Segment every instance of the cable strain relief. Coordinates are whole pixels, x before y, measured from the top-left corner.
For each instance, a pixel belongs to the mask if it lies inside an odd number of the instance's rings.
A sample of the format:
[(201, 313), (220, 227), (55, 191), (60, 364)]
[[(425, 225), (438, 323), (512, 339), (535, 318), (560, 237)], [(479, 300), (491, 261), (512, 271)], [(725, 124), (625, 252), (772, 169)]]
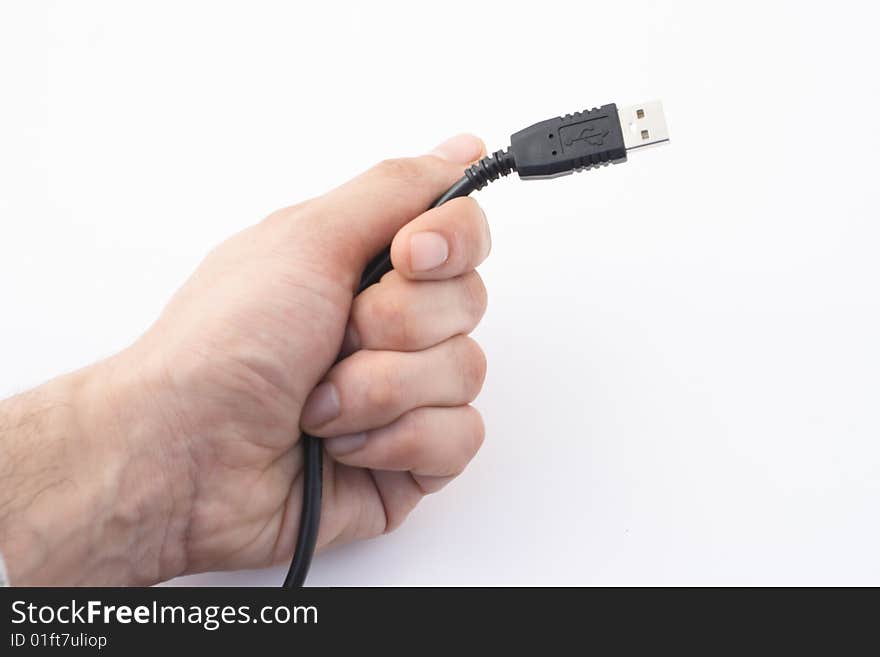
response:
[(465, 171), (465, 175), (471, 182), (476, 190), (482, 189), (490, 182), (497, 180), (499, 177), (506, 176), (516, 169), (515, 160), (509, 149), (497, 151), (475, 163)]

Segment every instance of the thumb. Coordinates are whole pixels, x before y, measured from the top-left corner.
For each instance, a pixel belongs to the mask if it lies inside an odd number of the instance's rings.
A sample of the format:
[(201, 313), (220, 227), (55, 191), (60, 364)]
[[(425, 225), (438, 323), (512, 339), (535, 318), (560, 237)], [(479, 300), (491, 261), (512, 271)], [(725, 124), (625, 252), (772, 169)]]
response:
[(370, 259), (391, 242), (398, 230), (420, 214), (461, 176), (467, 165), (483, 156), (485, 151), (482, 140), (470, 134), (461, 134), (442, 143), (426, 156), (386, 160), (332, 191), (309, 202), (309, 214), (316, 218), (313, 236), (321, 253), (328, 254), (337, 273), (343, 275), (353, 288)]

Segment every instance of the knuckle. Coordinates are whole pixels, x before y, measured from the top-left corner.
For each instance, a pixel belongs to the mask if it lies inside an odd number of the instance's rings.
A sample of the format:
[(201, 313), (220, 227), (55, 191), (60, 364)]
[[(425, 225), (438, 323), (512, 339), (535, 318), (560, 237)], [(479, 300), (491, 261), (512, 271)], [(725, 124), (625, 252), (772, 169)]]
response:
[(399, 427), (400, 435), (398, 442), (398, 451), (396, 458), (399, 467), (410, 469), (414, 464), (419, 465), (424, 458), (425, 452), (426, 429), (422, 413), (414, 411), (404, 416)]
[(471, 197), (465, 197), (465, 200), (469, 201), (469, 204), (467, 208), (467, 217), (471, 224), (480, 231), (482, 231), (485, 217), (485, 213), (480, 204), (477, 200)]
[(396, 294), (378, 292), (368, 304), (365, 310), (366, 322), (370, 326), (369, 333), (378, 333), (384, 336), (384, 340), (391, 343), (387, 346), (395, 346), (405, 344), (409, 334), (408, 315), (406, 306)]
[(461, 374), (466, 396), (470, 402), (478, 395), (485, 378), (487, 367), (486, 356), (476, 341), (466, 336), (461, 336), (457, 341), (458, 358), (461, 369)]
[(416, 409), (406, 414), (403, 418), (403, 435), (406, 442), (414, 444), (419, 443), (422, 436), (426, 435), (429, 428), (426, 418), (427, 409)]
[(377, 290), (377, 294), (372, 299), (368, 307), (368, 312), (370, 320), (378, 324), (395, 324), (399, 323), (405, 311), (394, 294), (383, 294), (381, 290)]
[(464, 222), (470, 223), (474, 219), (482, 216), (482, 211), (477, 200), (470, 196), (466, 196), (453, 199), (449, 202), (449, 212), (454, 214), (454, 218)]
[(485, 425), (482, 416), (478, 410), (468, 405), (468, 410), (470, 426), (467, 434), (469, 438), (468, 461), (477, 453), (482, 446), (485, 440)]
[(276, 236), (284, 237), (296, 230), (300, 230), (303, 222), (308, 220), (309, 215), (313, 206), (313, 200), (307, 200), (297, 204), (276, 210), (264, 218), (260, 224)]
[(476, 271), (472, 271), (464, 277), (464, 288), (469, 314), (473, 319), (474, 326), (478, 323), (485, 313), (488, 302), (488, 294), (487, 289), (481, 277)]
[(482, 418), (478, 411), (472, 407), (466, 407), (467, 417), (462, 423), (461, 431), (459, 435), (458, 446), (451, 463), (447, 474), (451, 476), (458, 476), (463, 472), (482, 446), (485, 436), (485, 430)]
[(367, 389), (366, 396), (366, 402), (369, 408), (387, 409), (392, 405), (396, 396), (394, 387), (388, 379), (384, 377), (371, 382)]
[(424, 164), (417, 158), (393, 158), (381, 161), (374, 170), (378, 176), (399, 182), (409, 183), (420, 180), (424, 175)]
[(460, 215), (459, 221), (462, 225), (463, 234), (467, 236), (467, 243), (471, 257), (475, 260), (481, 260), (487, 256), (491, 248), (491, 238), (489, 230), (489, 225), (482, 208), (476, 200), (469, 197), (463, 199), (470, 203)]
[(375, 408), (386, 411), (390, 409), (394, 408), (400, 396), (400, 387), (398, 379), (395, 373), (394, 368), (386, 365), (380, 368), (371, 379), (368, 384), (365, 395), (368, 407)]

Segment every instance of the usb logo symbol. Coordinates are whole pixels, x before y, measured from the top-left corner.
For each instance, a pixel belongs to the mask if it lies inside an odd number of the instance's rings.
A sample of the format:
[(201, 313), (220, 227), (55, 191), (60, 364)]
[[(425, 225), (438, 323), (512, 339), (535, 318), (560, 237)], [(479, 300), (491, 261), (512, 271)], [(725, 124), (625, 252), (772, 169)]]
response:
[(602, 146), (604, 142), (604, 138), (609, 134), (609, 130), (606, 129), (601, 131), (594, 126), (588, 125), (582, 129), (576, 137), (570, 137), (564, 142), (566, 146), (571, 146), (578, 141), (583, 141), (592, 146)]

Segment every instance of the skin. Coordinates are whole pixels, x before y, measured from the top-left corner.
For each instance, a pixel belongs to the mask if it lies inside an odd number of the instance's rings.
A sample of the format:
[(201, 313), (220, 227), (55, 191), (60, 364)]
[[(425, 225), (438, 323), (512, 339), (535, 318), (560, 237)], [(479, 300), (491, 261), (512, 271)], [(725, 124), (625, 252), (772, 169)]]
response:
[[(14, 585), (145, 585), (200, 571), (263, 567), (291, 559), (301, 508), (301, 428), (324, 439), (325, 469), (319, 549), (388, 532), (396, 528), (424, 495), (435, 492), (461, 472), (480, 447), (485, 431), (479, 414), (471, 405), (485, 378), (485, 357), (469, 336), (486, 308), (486, 290), (474, 269), (489, 253), (490, 239), (485, 215), (473, 199), (463, 198), (427, 212), (423, 210), (485, 152), (479, 139), (462, 134), (422, 157), (386, 161), (327, 194), (277, 212), (216, 247), (172, 299), (155, 324), (133, 345), (111, 358), (0, 403), (0, 547)], [(353, 300), (360, 273), (370, 258), (390, 241), (394, 271)], [(347, 357), (333, 366), (341, 346)]]

